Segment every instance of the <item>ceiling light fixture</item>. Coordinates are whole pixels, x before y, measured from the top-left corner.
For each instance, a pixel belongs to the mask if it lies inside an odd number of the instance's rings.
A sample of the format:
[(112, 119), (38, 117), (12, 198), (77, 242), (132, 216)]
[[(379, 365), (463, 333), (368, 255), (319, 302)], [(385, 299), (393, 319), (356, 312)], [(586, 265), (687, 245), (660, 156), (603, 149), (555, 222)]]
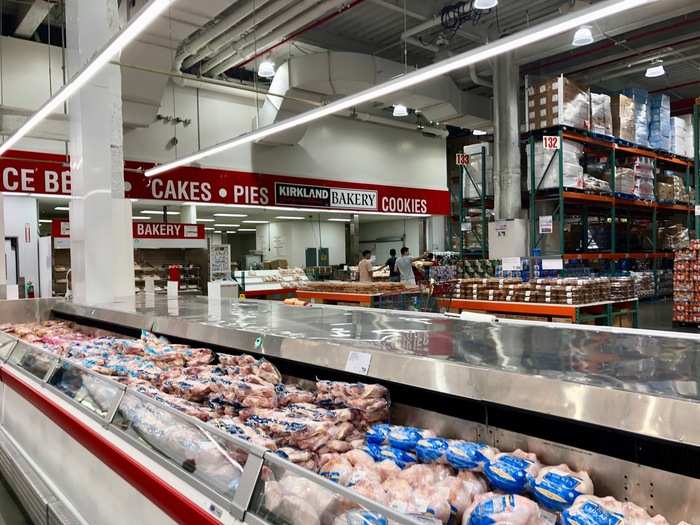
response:
[(216, 227), (221, 227), (225, 228), (238, 227), (241, 225), (237, 224), (231, 224), (217, 223), (213, 225)]
[(275, 77), (275, 65), (271, 60), (267, 59), (260, 63), (258, 70), (258, 76), (267, 79)]
[(328, 221), (333, 222), (351, 222), (351, 219), (345, 218), (329, 218)]
[(578, 47), (589, 45), (594, 42), (594, 38), (592, 32), (592, 27), (589, 25), (585, 25), (578, 28), (575, 33), (573, 38), (572, 45)]
[(219, 217), (240, 218), (244, 218), (248, 216), (249, 215), (243, 214), (222, 213), (214, 213), (213, 216), (215, 217)]
[(205, 222), (207, 223), (214, 222), (214, 219), (207, 219), (200, 218), (196, 219), (196, 222)]
[(304, 217), (294, 216), (276, 216), (275, 219), (282, 220), (302, 220), (306, 219)]
[(222, 234), (222, 231), (220, 230), (214, 230), (214, 233), (217, 234)]
[(494, 8), (498, 5), (498, 0), (475, 0), (474, 4), (474, 8), (480, 10), (486, 10)]
[(234, 234), (237, 232), (233, 230), (230, 230), (225, 232), (228, 234)]
[[(161, 215), (164, 213), (163, 211), (151, 210), (145, 210), (138, 213), (144, 214), (153, 215)], [(174, 211), (169, 211), (165, 212), (167, 215), (180, 215), (180, 212)]]
[(354, 94), (273, 124), (244, 133), (234, 138), (181, 158), (146, 170), (145, 175), (151, 177), (223, 152), (317, 120), (339, 112), (400, 91), (420, 83), (449, 73), (572, 30), (579, 27), (660, 0), (606, 0), (586, 9), (532, 27), (494, 41), (479, 48), (467, 51)]
[(256, 232), (257, 230), (253, 228), (241, 228), (237, 231), (240, 232)]
[(132, 216), (132, 220), (151, 220), (151, 217), (145, 216)]
[(52, 220), (50, 219), (39, 219), (39, 223), (52, 223)]
[(126, 27), (123, 31), (113, 37), (103, 49), (90, 61), (84, 66), (80, 72), (76, 75), (35, 113), (11, 136), (0, 147), (0, 155), (4, 154), (16, 144), (43, 120), (61, 106), (72, 96), (77, 92), (107, 64), (114, 57), (118, 54), (176, 0), (151, 0)]
[(405, 105), (399, 104), (397, 104), (393, 106), (393, 116), (396, 117), (404, 117), (408, 116), (408, 109)]
[(205, 227), (204, 230), (207, 231), (214, 231), (214, 228), (212, 227)]
[(243, 220), (245, 221), (241, 221), (245, 224), (268, 224), (269, 222), (270, 221), (260, 220)]
[(667, 73), (666, 72), (662, 62), (658, 61), (653, 65), (649, 67), (646, 71), (645, 76), (647, 78), (655, 78), (663, 76)]
[(487, 135), (487, 132), (483, 130), (482, 130), (477, 129), (473, 130), (473, 135), (476, 136), (480, 136)]
[(53, 209), (56, 211), (69, 211), (70, 208), (68, 207), (62, 206), (58, 206)]

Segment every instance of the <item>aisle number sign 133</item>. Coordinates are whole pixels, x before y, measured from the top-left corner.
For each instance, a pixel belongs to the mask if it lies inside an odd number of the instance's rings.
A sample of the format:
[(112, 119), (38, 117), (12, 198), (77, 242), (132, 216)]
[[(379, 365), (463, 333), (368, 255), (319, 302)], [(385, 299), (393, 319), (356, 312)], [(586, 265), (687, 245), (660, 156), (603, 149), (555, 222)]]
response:
[(559, 150), (561, 146), (561, 141), (559, 136), (556, 135), (552, 136), (543, 136), (543, 145), (545, 150)]

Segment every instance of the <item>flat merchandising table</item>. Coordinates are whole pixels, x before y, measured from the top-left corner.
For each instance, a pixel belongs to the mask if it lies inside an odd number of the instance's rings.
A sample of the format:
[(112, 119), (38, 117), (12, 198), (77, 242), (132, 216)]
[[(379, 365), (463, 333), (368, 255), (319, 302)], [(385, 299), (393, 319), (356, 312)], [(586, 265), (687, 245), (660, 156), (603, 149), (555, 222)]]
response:
[(477, 311), (496, 314), (503, 313), (545, 317), (549, 319), (556, 317), (569, 319), (572, 323), (581, 323), (603, 319), (606, 326), (613, 326), (615, 318), (631, 313), (633, 327), (638, 329), (638, 299), (634, 298), (618, 301), (608, 301), (574, 305), (551, 303), (539, 303), (458, 299), (441, 298), (437, 300), (440, 307), (452, 311), (460, 312), (466, 310)]

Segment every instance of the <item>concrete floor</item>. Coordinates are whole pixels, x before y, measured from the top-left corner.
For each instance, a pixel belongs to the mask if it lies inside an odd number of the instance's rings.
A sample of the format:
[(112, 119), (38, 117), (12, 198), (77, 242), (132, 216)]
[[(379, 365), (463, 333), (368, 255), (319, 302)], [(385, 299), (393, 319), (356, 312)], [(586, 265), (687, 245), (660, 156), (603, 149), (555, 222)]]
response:
[(648, 301), (641, 301), (639, 307), (639, 327), (643, 329), (660, 330), (700, 333), (699, 329), (694, 327), (673, 326), (672, 319), (672, 300), (670, 298), (652, 302)]
[(32, 523), (21, 508), (14, 495), (11, 491), (2, 477), (0, 477), (0, 525), (29, 525)]

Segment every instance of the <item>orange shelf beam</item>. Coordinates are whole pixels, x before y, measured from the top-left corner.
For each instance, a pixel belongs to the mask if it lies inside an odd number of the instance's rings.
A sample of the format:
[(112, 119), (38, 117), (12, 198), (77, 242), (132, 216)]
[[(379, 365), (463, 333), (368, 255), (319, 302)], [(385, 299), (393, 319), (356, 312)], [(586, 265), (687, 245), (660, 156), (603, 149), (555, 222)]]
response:
[(561, 256), (565, 260), (610, 260), (633, 259), (648, 259), (673, 258), (674, 256), (673, 252), (631, 252), (627, 253), (619, 252), (615, 253), (595, 252), (588, 252), (586, 253), (568, 253)]
[(659, 204), (652, 201), (634, 200), (621, 199), (606, 195), (592, 194), (564, 191), (563, 194), (565, 200), (572, 202), (572, 201), (598, 203), (610, 205), (614, 204), (618, 207), (631, 207), (649, 210), (656, 208), (659, 210), (687, 213), (694, 211), (694, 208), (687, 205), (679, 204)]
[(440, 307), (449, 308), (455, 310), (473, 310), (485, 312), (508, 313), (527, 315), (535, 315), (553, 317), (565, 317), (575, 321), (577, 305), (546, 304), (542, 303), (525, 303), (494, 301), (485, 301), (462, 299), (438, 299), (438, 303)]

